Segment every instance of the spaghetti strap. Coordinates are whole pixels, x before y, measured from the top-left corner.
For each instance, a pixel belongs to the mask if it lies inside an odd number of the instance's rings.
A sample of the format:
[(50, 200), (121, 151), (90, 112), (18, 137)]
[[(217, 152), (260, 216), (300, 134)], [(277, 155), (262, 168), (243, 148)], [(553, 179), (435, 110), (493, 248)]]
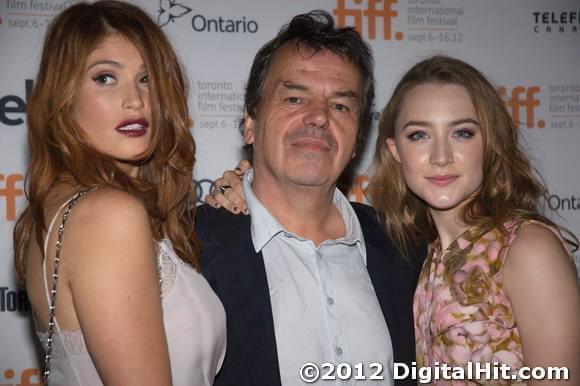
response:
[[(52, 219), (47, 230), (44, 242), (43, 251), (44, 255), (43, 264), (43, 280), (45, 292), (45, 296), (48, 304), (50, 305), (50, 299), (47, 280), (47, 276), (46, 263), (48, 259), (48, 243), (52, 229), (59, 215), (62, 211), (76, 196), (76, 194), (66, 200), (58, 209)], [(61, 331), (57, 321), (55, 316), (55, 326), (57, 331)]]

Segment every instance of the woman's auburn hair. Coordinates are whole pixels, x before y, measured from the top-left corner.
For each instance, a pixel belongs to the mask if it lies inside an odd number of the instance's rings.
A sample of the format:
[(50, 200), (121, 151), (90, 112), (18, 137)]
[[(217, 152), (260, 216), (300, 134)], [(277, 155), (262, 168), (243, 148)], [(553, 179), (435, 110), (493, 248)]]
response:
[[(195, 157), (195, 144), (190, 131), (191, 123), (188, 108), (188, 87), (182, 66), (168, 39), (160, 28), (142, 9), (128, 3), (112, 0), (104, 0), (93, 3), (78, 3), (65, 10), (54, 19), (47, 32), (34, 89), (28, 103), (27, 118), (30, 161), (26, 177), (26, 195), (28, 204), (16, 222), (13, 236), (16, 272), (19, 279), (24, 279), (27, 253), (33, 234), (40, 246), (47, 227), (44, 214), (45, 203), (50, 190), (58, 184), (67, 183), (79, 188), (108, 187), (128, 192), (143, 203), (149, 215), (154, 238), (158, 241), (165, 237), (170, 239), (178, 255), (186, 262), (196, 267), (199, 248), (193, 227), (195, 196), (192, 174)], [(71, 115), (88, 56), (108, 36), (120, 36), (134, 45), (143, 58), (149, 77), (152, 138), (148, 149), (142, 156), (138, 176), (134, 178), (129, 176), (118, 167), (116, 160), (96, 151)]]
[[(373, 167), (369, 184), (366, 192), (371, 203), (375, 207), (384, 226), (403, 254), (407, 256), (424, 242), (430, 243), (436, 239), (437, 233), (426, 204), (406, 187), (401, 167), (387, 147), (386, 140), (395, 137), (395, 124), (407, 94), (414, 87), (427, 83), (460, 85), (468, 92), (477, 114), (482, 132), (484, 146), (483, 179), (480, 189), (466, 203), (461, 211), (460, 217), (466, 224), (476, 227), (478, 236), (494, 228), (506, 233), (504, 224), (512, 218), (537, 220), (552, 226), (557, 226), (540, 213), (549, 205), (547, 190), (527, 157), (518, 145), (518, 129), (508, 112), (500, 95), (482, 73), (470, 65), (458, 59), (439, 55), (425, 59), (414, 65), (402, 78), (395, 88), (391, 98), (382, 112), (379, 124)], [(561, 228), (566, 233), (568, 242), (574, 247), (578, 248), (578, 241), (573, 234)]]

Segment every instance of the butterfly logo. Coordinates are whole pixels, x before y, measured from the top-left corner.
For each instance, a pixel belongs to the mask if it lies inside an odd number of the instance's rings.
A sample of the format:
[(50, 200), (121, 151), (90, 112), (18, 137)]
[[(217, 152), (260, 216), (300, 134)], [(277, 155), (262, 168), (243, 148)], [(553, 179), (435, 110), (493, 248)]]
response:
[(157, 20), (157, 24), (161, 27), (163, 27), (174, 21), (175, 19), (183, 16), (192, 11), (192, 9), (184, 5), (172, 0), (160, 0), (158, 13)]

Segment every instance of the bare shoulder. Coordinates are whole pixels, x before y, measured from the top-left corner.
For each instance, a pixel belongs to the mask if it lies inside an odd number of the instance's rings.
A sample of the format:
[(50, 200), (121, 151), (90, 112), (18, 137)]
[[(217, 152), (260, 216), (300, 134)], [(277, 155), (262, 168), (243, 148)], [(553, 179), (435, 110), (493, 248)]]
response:
[(519, 230), (513, 242), (509, 252), (507, 264), (539, 264), (553, 262), (553, 259), (572, 262), (561, 238), (556, 234), (557, 230), (553, 230), (546, 225), (535, 223), (523, 224)]
[[(74, 260), (80, 263), (84, 260), (98, 258), (102, 263), (113, 256), (138, 256), (151, 249), (152, 241), (152, 236), (148, 214), (144, 206), (138, 199), (127, 193), (119, 190), (104, 188), (87, 194), (77, 202), (72, 211), (68, 220), (63, 241), (67, 249), (75, 256)], [(141, 253), (120, 253), (124, 251), (130, 251), (136, 249)]]
[(547, 226), (536, 223), (531, 223), (522, 225), (517, 234), (509, 250), (505, 267), (506, 273), (506, 279), (509, 283), (511, 277), (519, 281), (532, 280), (539, 280), (548, 286), (552, 278), (556, 282), (563, 280), (565, 281), (576, 282), (576, 270), (573, 262), (561, 238), (552, 229)]
[(86, 194), (75, 206), (74, 210), (76, 217), (84, 221), (86, 226), (94, 222), (106, 221), (113, 224), (119, 221), (122, 222), (132, 221), (147, 218), (147, 212), (143, 204), (137, 198), (126, 192), (109, 188), (104, 188)]

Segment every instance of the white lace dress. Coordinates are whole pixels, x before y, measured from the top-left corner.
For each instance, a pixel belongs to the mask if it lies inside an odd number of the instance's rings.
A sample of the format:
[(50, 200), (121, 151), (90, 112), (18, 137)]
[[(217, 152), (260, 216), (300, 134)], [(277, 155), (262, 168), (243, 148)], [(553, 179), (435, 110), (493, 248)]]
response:
[[(225, 354), (226, 340), (226, 325), (225, 312), (221, 303), (203, 276), (181, 260), (176, 254), (169, 240), (162, 240), (158, 245), (158, 262), (162, 285), (162, 303), (164, 324), (170, 356), (173, 384), (177, 386), (186, 385), (212, 385), (216, 374), (220, 368)], [(82, 331), (61, 331), (55, 318), (55, 330), (53, 337), (50, 380), (49, 385), (103, 385), (87, 350)], [(47, 333), (37, 332), (38, 337), (45, 351), (47, 346)], [(48, 287), (46, 281), (46, 259), (44, 265), (46, 295), (50, 305)], [(48, 235), (55, 221), (53, 219), (48, 229)], [(47, 246), (45, 241), (45, 256), (51, 256), (46, 254)]]

